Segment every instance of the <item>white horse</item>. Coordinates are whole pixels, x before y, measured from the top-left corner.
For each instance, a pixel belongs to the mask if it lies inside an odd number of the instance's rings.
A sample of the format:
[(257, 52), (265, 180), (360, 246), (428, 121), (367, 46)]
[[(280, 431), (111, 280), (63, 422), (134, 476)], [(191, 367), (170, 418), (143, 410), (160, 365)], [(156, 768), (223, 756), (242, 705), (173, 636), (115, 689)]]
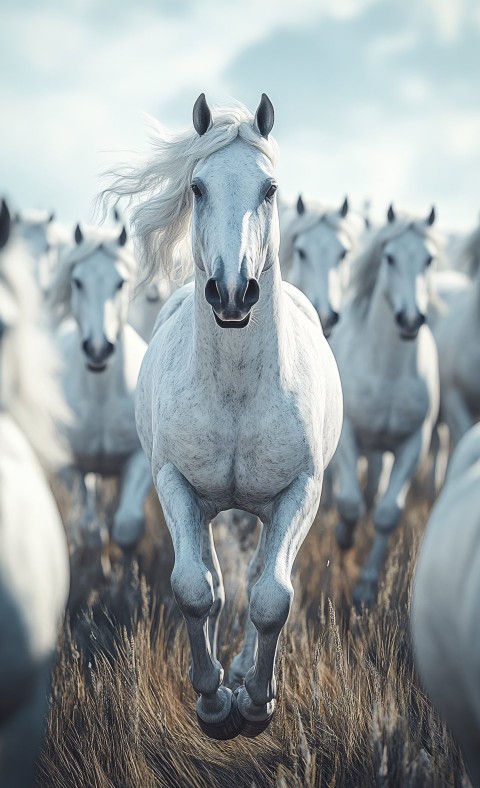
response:
[(480, 785), (480, 646), (478, 620), (478, 609), (480, 594), (480, 425), (476, 425), (463, 437), (452, 458), (444, 488), (431, 513), (419, 555), (414, 579), (411, 612), (411, 625), (416, 662), (427, 691), (459, 742), (474, 786)]
[(441, 393), (440, 421), (448, 425), (451, 447), (455, 447), (462, 436), (475, 422), (480, 416), (480, 226), (466, 240), (463, 249), (463, 258), (468, 261), (468, 270), (474, 281), (451, 293), (447, 302), (445, 312), (434, 322), (434, 334), (438, 349)]
[(367, 457), (370, 477), (367, 483), (367, 498), (373, 502), (384, 452), (393, 452), (394, 460), (388, 487), (374, 509), (373, 517), (376, 533), (372, 549), (354, 594), (354, 603), (372, 605), (376, 599), (379, 575), (387, 552), (389, 538), (404, 510), (406, 494), (419, 462), (429, 445), (432, 429), (437, 418), (439, 394), (437, 353), (431, 332), (424, 323), (429, 301), (428, 282), (430, 265), (438, 250), (432, 229), (434, 210), (425, 221), (396, 216), (390, 207), (387, 224), (377, 232), (356, 261), (352, 281), (353, 296), (332, 338), (332, 347), (339, 367), (344, 395), (345, 419), (334, 465), (338, 480), (337, 504), (341, 520), (337, 529), (337, 540), (343, 550), (352, 546), (354, 528), (365, 510), (357, 469), (360, 456)]
[[(275, 172), (276, 145), (269, 136), (274, 118), (271, 101), (264, 94), (254, 118), (240, 103), (211, 113), (203, 93), (194, 105), (192, 130), (172, 137), (158, 127), (153, 158), (144, 166), (115, 179), (110, 190), (118, 196), (137, 194), (144, 198), (131, 215), (144, 252), (142, 260), (146, 275), (172, 275), (178, 250), (190, 235), (195, 265), (195, 281), (176, 292), (161, 312), (140, 373), (136, 409), (140, 439), (151, 462), (154, 481), (176, 551), (171, 586), (187, 625), (192, 657), (190, 680), (198, 695), (197, 712), (200, 726), (211, 738), (227, 739), (240, 734), (255, 736), (267, 727), (273, 713), (276, 690), (275, 659), (278, 638), (289, 614), (293, 593), (291, 574), (293, 562), (318, 510), (324, 470), (333, 455), (341, 427), (342, 407), (340, 381), (332, 353), (322, 333), (317, 314), (303, 294), (281, 281)], [(250, 639), (245, 684), (234, 694), (222, 685), (223, 670), (213, 651), (215, 629), (221, 607), (216, 590), (222, 584), (210, 524), (219, 511), (236, 507), (258, 516), (264, 524), (262, 570), (250, 593), (250, 618), (259, 639)]]
[(114, 516), (112, 538), (128, 555), (135, 548), (144, 531), (144, 503), (152, 483), (150, 468), (139, 442), (134, 418), (134, 399), (138, 374), (147, 345), (127, 322), (131, 283), (136, 275), (136, 266), (133, 256), (126, 246), (126, 229), (89, 228), (82, 230), (78, 225), (75, 232), (76, 244), (61, 259), (51, 290), (51, 303), (58, 322), (73, 316), (62, 324), (59, 333), (59, 341), (64, 360), (64, 387), (66, 398), (75, 416), (75, 422), (69, 431), (69, 441), (74, 462), (64, 475), (72, 490), (79, 490), (83, 505), (82, 535), (92, 529), (92, 506), (84, 478), (89, 473), (105, 476), (118, 476), (121, 480), (120, 502)]
[(43, 293), (47, 294), (52, 277), (52, 273), (62, 249), (72, 242), (73, 234), (68, 228), (56, 221), (54, 213), (43, 210), (35, 210), (31, 209), (18, 212), (14, 215), (13, 220), (15, 224), (15, 233), (23, 242), (33, 264), (35, 276)]
[(172, 293), (175, 286), (164, 277), (156, 277), (144, 287), (140, 285), (137, 292), (134, 293), (129, 307), (128, 322), (147, 343), (150, 341), (153, 329), (159, 313), (161, 309)]
[(69, 583), (68, 549), (62, 523), (45, 475), (45, 469), (51, 470), (66, 459), (58, 438), (58, 426), (66, 417), (66, 408), (54, 378), (57, 366), (55, 354), (49, 334), (43, 322), (38, 288), (33, 276), (31, 263), (21, 242), (8, 236), (11, 231), (8, 209), (2, 201), (0, 212), (0, 625), (0, 787), (5, 788), (33, 786), (35, 763), (41, 746), (48, 705), (47, 700), (49, 681), (56, 643), (57, 630), (65, 609)]
[(339, 209), (328, 209), (318, 203), (306, 202), (299, 196), (295, 212), (284, 225), (281, 232), (280, 261), (283, 274), (286, 279), (305, 293), (318, 312), (325, 336), (329, 337), (333, 328), (338, 321), (341, 304), (349, 282), (351, 256), (357, 249), (361, 238), (365, 230), (365, 220), (350, 208), (346, 197)]

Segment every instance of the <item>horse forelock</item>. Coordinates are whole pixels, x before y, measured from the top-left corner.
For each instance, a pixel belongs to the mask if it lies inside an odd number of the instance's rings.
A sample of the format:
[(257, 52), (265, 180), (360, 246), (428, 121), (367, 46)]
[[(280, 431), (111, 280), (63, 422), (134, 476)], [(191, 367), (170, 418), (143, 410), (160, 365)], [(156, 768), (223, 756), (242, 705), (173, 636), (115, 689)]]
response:
[(193, 200), (190, 185), (195, 167), (210, 155), (227, 146), (238, 137), (260, 151), (275, 165), (278, 151), (276, 143), (271, 135), (265, 140), (254, 127), (254, 116), (243, 104), (233, 101), (228, 106), (215, 107), (212, 112), (213, 120), (211, 128), (201, 136), (192, 128), (177, 134), (172, 133), (151, 118), (151, 150), (144, 160), (128, 166), (118, 172), (107, 173), (110, 185), (99, 195), (105, 206), (111, 201), (125, 197), (139, 200), (130, 212), (143, 284), (149, 283), (158, 272), (167, 278), (182, 281), (191, 273), (193, 266), (190, 233)]

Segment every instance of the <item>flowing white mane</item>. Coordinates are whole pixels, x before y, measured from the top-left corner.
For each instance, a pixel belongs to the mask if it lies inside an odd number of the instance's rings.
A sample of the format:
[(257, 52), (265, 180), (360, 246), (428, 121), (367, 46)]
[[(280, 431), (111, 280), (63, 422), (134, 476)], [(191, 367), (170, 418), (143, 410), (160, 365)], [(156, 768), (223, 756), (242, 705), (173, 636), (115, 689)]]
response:
[(159, 272), (167, 278), (182, 281), (192, 272), (192, 255), (190, 239), (190, 228), (193, 196), (190, 187), (193, 170), (200, 161), (226, 146), (238, 137), (260, 150), (275, 164), (278, 146), (270, 135), (268, 140), (262, 137), (253, 125), (254, 116), (245, 106), (232, 100), (229, 106), (215, 108), (212, 113), (213, 125), (202, 137), (192, 128), (174, 135), (151, 118), (151, 152), (144, 161), (107, 173), (110, 183), (100, 196), (106, 206), (115, 198), (138, 198), (139, 202), (133, 207), (131, 215), (132, 226), (137, 246), (140, 269), (145, 283), (150, 281)]
[(49, 303), (54, 319), (57, 324), (70, 314), (71, 294), (71, 277), (72, 271), (76, 264), (88, 258), (100, 248), (113, 260), (121, 260), (127, 267), (133, 278), (137, 277), (137, 266), (131, 247), (127, 244), (120, 246), (118, 242), (119, 228), (91, 227), (86, 228), (82, 227), (83, 241), (67, 248), (61, 253), (49, 291)]
[(13, 238), (0, 255), (0, 318), (7, 326), (0, 340), (1, 349), (0, 410), (6, 411), (21, 429), (44, 467), (54, 469), (68, 460), (68, 454), (61, 441), (61, 427), (69, 423), (70, 416), (57, 381), (59, 362), (56, 350), (46, 323), (40, 292), (32, 273), (33, 265), (20, 241)]
[(295, 241), (298, 235), (308, 232), (318, 224), (323, 222), (336, 231), (342, 231), (347, 237), (353, 248), (356, 243), (365, 225), (362, 216), (351, 210), (343, 217), (337, 208), (329, 207), (313, 201), (309, 201), (305, 212), (301, 214), (296, 213), (293, 219), (282, 229), (280, 249), (280, 263), (283, 270), (287, 270), (292, 259)]
[(473, 231), (459, 244), (457, 254), (458, 264), (458, 268), (469, 276), (474, 277), (480, 270), (480, 225)]
[(388, 222), (377, 231), (353, 262), (349, 293), (353, 308), (363, 315), (367, 313), (369, 304), (374, 291), (385, 245), (411, 227), (423, 238), (427, 238), (435, 244), (438, 256), (441, 251), (441, 242), (438, 234), (432, 226), (427, 225), (424, 219), (415, 218), (407, 214), (396, 214), (395, 222)]

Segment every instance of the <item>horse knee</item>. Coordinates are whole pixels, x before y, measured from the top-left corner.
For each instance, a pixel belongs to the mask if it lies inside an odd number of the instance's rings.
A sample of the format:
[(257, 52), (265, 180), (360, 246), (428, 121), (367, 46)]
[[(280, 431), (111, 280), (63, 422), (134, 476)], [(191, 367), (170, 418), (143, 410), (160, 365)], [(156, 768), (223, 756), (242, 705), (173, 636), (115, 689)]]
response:
[(118, 510), (114, 518), (112, 533), (112, 537), (115, 543), (124, 551), (130, 551), (134, 549), (142, 537), (145, 529), (145, 518), (143, 514)]
[(356, 522), (365, 514), (365, 506), (361, 497), (339, 495), (337, 498), (337, 507), (341, 518), (346, 522)]
[(206, 619), (211, 612), (215, 599), (211, 574), (203, 564), (197, 567), (188, 566), (179, 568), (176, 564), (171, 576), (171, 585), (174, 596), (182, 614), (197, 619)]
[(385, 533), (391, 533), (397, 526), (403, 511), (397, 504), (396, 502), (389, 502), (381, 501), (378, 505), (374, 514), (374, 523), (376, 530)]
[(272, 578), (268, 578), (257, 582), (252, 589), (250, 599), (250, 619), (259, 633), (268, 634), (279, 632), (287, 621), (294, 595), (293, 588), (289, 581), (283, 582)]

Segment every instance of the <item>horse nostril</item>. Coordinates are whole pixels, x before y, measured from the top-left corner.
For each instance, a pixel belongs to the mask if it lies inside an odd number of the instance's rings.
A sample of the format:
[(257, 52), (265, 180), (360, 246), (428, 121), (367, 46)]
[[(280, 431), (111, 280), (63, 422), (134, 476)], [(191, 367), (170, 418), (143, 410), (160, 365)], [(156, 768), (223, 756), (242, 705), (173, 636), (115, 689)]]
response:
[(83, 352), (89, 355), (90, 351), (90, 340), (86, 339), (88, 340), (84, 340), (82, 344), (82, 348)]
[(115, 347), (111, 342), (107, 341), (105, 344), (104, 357), (108, 358), (113, 354)]
[(213, 307), (219, 307), (221, 304), (221, 299), (217, 284), (217, 282), (214, 278), (210, 278), (207, 282), (205, 288), (205, 297), (208, 303)]
[(421, 326), (426, 323), (426, 318), (425, 314), (421, 313), (420, 312), (419, 319), (419, 325)]
[(260, 293), (259, 283), (255, 278), (251, 278), (248, 282), (247, 287), (244, 294), (243, 300), (244, 306), (251, 308), (258, 302)]
[(405, 315), (404, 311), (401, 311), (396, 313), (395, 317), (397, 324), (401, 327), (403, 327), (405, 319)]
[(331, 318), (331, 325), (333, 326), (337, 324), (339, 320), (339, 313), (335, 312), (337, 311), (332, 311)]

